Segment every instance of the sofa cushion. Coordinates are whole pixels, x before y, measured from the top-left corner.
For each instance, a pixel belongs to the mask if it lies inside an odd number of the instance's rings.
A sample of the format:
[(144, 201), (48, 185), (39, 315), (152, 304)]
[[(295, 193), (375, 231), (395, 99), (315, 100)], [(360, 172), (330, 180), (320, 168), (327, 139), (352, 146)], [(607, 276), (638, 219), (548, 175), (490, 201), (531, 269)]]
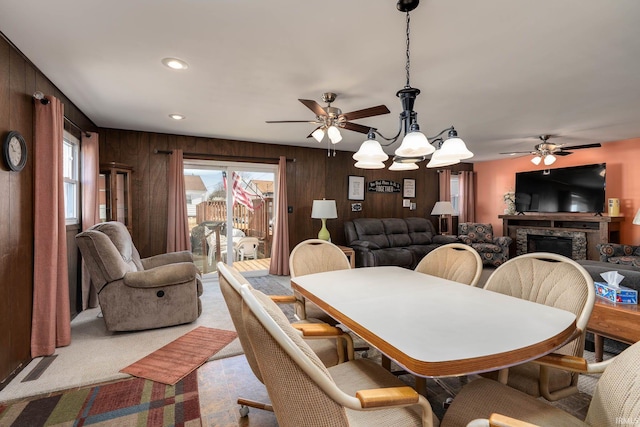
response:
[(407, 268), (411, 268), (414, 262), (412, 252), (405, 248), (388, 248), (384, 249), (372, 250), (375, 260), (375, 265), (381, 266), (385, 265), (398, 266)]
[(380, 248), (387, 248), (390, 246), (389, 241), (385, 233), (384, 226), (380, 219), (366, 218), (353, 219), (353, 223), (358, 236), (359, 240), (372, 242)]
[(388, 238), (390, 247), (404, 247), (408, 246), (412, 243), (411, 240), (406, 222), (402, 219), (398, 218), (381, 219), (384, 229), (384, 231)]
[(427, 245), (431, 243), (434, 236), (434, 231), (432, 223), (425, 218), (414, 217), (416, 218), (406, 218), (405, 220), (409, 232), (409, 236), (413, 245)]
[(493, 233), (491, 224), (486, 224), (474, 223), (472, 224), (464, 223), (460, 225), (459, 235), (465, 235), (464, 239), (467, 244), (472, 243), (493, 243)]

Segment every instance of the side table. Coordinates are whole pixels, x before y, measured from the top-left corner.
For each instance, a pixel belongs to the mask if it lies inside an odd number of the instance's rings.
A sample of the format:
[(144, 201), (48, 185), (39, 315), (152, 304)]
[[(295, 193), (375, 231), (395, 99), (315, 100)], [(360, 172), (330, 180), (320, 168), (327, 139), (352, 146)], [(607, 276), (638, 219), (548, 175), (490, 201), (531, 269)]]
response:
[(602, 361), (603, 351), (604, 337), (630, 344), (640, 341), (640, 311), (637, 304), (615, 304), (597, 297), (593, 310), (587, 326), (588, 331), (594, 333), (595, 349), (595, 355), (596, 361)]
[(351, 266), (351, 268), (355, 268), (355, 253), (354, 249), (351, 248), (346, 246), (337, 245), (349, 259)]

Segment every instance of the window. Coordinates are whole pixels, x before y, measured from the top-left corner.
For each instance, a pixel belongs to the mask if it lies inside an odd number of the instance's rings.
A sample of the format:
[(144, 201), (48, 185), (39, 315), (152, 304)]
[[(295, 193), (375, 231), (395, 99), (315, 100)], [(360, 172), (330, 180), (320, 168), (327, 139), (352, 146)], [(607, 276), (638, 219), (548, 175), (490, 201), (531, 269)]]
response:
[(65, 131), (63, 139), (63, 169), (64, 191), (65, 214), (66, 224), (78, 224), (80, 220), (79, 215), (79, 196), (80, 192), (79, 173), (79, 140)]
[(455, 216), (459, 216), (459, 204), (460, 194), (459, 175), (455, 174), (452, 174), (450, 180), (450, 193), (451, 201), (453, 208), (455, 212)]

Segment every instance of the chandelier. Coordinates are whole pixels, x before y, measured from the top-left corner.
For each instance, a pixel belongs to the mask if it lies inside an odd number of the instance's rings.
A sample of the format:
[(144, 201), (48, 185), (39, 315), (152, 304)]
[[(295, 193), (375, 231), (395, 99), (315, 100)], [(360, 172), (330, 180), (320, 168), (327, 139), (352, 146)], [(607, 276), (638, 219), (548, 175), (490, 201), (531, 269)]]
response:
[[(417, 114), (413, 109), (415, 100), (420, 93), (419, 89), (411, 87), (410, 82), (410, 12), (418, 6), (420, 0), (398, 0), (397, 9), (402, 12), (406, 13), (406, 86), (395, 94), (401, 101), (403, 110), (399, 116), (399, 131), (394, 137), (388, 138), (384, 136), (375, 128), (370, 129), (367, 138), (352, 158), (356, 160), (355, 167), (365, 169), (381, 169), (385, 167), (384, 163), (389, 157), (382, 148), (394, 144), (404, 130), (404, 136), (400, 146), (396, 149), (392, 164), (388, 170), (411, 170), (418, 169), (417, 163), (426, 159), (427, 155), (432, 155), (427, 167), (431, 168), (452, 165), (472, 157), (473, 153), (468, 150), (463, 140), (459, 138), (454, 127), (446, 128), (434, 136), (428, 137), (421, 132), (417, 119)], [(376, 139), (376, 135), (389, 142), (381, 145)]]

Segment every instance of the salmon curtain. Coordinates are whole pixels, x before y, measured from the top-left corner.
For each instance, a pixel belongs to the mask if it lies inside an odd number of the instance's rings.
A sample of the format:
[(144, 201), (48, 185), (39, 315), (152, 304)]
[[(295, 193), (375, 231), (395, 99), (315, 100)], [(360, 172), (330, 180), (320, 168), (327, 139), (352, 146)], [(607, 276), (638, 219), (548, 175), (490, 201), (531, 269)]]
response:
[(459, 207), (459, 222), (475, 222), (475, 200), (476, 196), (475, 185), (475, 173), (472, 171), (463, 171), (459, 173), (460, 194)]
[(52, 355), (57, 347), (69, 345), (71, 340), (69, 291), (63, 180), (63, 138), (64, 106), (58, 99), (52, 96), (47, 96), (49, 103), (45, 105), (35, 100), (35, 125), (33, 166), (34, 174), (34, 272), (31, 357)]
[[(451, 170), (438, 170), (439, 178), (439, 201), (451, 201)], [(446, 216), (447, 226), (448, 233), (453, 235), (457, 234), (457, 230), (452, 230), (452, 223), (453, 223), (451, 214)]]
[(172, 151), (169, 162), (168, 181), (167, 247), (167, 252), (174, 252), (186, 250), (190, 252), (191, 248), (189, 233), (184, 175), (183, 156), (183, 152), (180, 148)]
[(278, 194), (277, 192), (278, 201), (276, 211), (276, 217), (270, 263), (269, 274), (278, 275), (289, 275), (289, 249), (288, 214), (286, 171), (286, 157), (282, 156), (279, 158), (278, 177)]
[[(99, 138), (97, 133), (91, 132), (87, 132), (82, 134), (81, 147), (82, 169), (81, 178), (82, 206), (82, 229), (83, 231), (100, 222), (99, 213)], [(97, 307), (98, 303), (96, 290), (91, 284), (90, 275), (83, 259), (81, 274), (82, 306), (82, 310), (89, 308)]]

